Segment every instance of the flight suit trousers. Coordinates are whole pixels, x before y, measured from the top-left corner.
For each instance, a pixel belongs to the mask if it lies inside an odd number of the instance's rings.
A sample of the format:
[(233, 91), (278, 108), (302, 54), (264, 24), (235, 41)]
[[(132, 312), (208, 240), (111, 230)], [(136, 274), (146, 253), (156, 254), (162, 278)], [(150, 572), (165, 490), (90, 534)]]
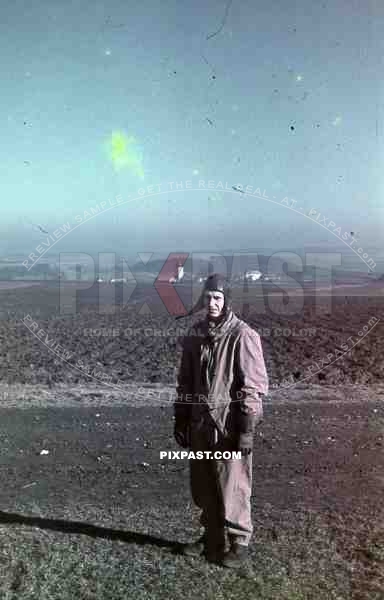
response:
[[(202, 510), (200, 521), (201, 525), (205, 528), (208, 538), (217, 540), (218, 545), (225, 544), (227, 534), (229, 542), (247, 546), (253, 533), (253, 527), (251, 519), (252, 467), (252, 454), (238, 459), (217, 459), (213, 458), (190, 459), (190, 478), (191, 492), (194, 503)], [(220, 432), (202, 419), (201, 421), (192, 423), (190, 443), (192, 452), (203, 451), (234, 451), (229, 439), (224, 438)]]

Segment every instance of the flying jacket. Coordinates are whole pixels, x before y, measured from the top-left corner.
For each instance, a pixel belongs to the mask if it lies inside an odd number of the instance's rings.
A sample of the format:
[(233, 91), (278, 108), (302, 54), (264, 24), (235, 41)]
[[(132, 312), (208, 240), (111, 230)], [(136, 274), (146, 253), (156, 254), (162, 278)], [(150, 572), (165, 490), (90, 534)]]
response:
[(200, 321), (190, 329), (182, 341), (183, 350), (177, 380), (177, 395), (174, 407), (176, 422), (192, 423), (201, 419), (202, 415), (209, 416), (219, 431), (225, 436), (236, 434), (249, 434), (252, 438), (255, 425), (263, 418), (262, 395), (268, 394), (268, 378), (264, 361), (260, 337), (256, 331), (230, 311), (217, 333), (207, 338), (207, 319)]

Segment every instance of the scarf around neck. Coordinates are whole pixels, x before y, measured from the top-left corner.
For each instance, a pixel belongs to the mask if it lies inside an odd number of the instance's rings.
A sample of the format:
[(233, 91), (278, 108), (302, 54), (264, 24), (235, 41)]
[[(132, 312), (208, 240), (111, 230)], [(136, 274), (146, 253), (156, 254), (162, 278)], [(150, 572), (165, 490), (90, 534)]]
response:
[(231, 327), (234, 323), (234, 314), (231, 310), (228, 314), (218, 321), (211, 320), (207, 317), (203, 324), (203, 339), (201, 349), (201, 384), (204, 391), (208, 392), (212, 383), (215, 371), (214, 356), (214, 345)]

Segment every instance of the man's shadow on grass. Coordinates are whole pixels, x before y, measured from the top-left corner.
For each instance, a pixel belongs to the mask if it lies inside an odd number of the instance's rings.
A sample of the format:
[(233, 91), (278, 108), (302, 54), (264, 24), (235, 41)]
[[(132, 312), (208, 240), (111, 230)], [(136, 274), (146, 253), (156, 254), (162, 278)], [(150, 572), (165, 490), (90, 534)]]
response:
[(163, 548), (168, 548), (173, 554), (177, 554), (181, 553), (183, 546), (181, 543), (160, 538), (155, 536), (133, 532), (102, 527), (82, 522), (74, 521), (68, 521), (60, 519), (51, 519), (34, 516), (26, 516), (16, 513), (8, 513), (0, 510), (0, 524), (14, 524), (23, 525), (40, 528), (45, 530), (58, 531), (68, 534), (69, 533), (85, 535), (93, 538), (97, 538), (113, 540), (119, 540), (128, 543), (134, 543), (140, 545), (152, 545)]

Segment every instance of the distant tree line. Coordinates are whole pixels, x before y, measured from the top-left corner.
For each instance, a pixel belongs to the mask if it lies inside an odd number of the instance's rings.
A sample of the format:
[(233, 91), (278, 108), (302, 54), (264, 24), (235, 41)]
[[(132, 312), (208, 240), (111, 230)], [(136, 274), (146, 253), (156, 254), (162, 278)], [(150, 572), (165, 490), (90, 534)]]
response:
[(24, 265), (0, 265), (0, 280), (3, 281), (18, 279), (47, 279), (58, 278), (58, 270), (50, 265), (38, 263), (29, 270), (28, 271)]

